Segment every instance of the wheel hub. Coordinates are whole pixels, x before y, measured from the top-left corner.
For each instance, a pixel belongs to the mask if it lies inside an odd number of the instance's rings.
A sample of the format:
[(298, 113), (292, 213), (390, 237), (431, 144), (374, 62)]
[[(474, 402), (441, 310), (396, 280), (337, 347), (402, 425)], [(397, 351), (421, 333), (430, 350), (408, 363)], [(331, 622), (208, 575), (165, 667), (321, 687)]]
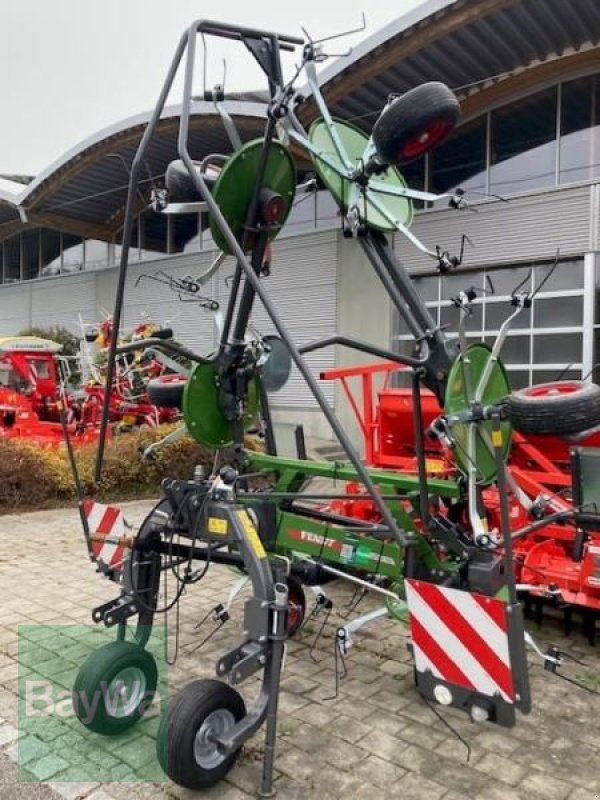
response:
[(193, 749), (195, 760), (199, 767), (206, 770), (215, 769), (228, 755), (220, 750), (217, 743), (218, 739), (235, 724), (235, 718), (232, 712), (226, 709), (217, 709), (207, 716), (195, 736)]
[(131, 716), (139, 706), (146, 692), (147, 682), (145, 673), (139, 667), (131, 666), (125, 668), (116, 674), (106, 689), (107, 695), (105, 702), (108, 714), (114, 718), (123, 718)]

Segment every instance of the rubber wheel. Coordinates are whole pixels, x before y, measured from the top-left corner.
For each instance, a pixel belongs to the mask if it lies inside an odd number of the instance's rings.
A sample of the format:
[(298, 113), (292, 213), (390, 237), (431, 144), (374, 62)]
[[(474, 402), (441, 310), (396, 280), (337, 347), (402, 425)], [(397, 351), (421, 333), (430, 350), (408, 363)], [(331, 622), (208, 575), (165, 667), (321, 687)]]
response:
[[(158, 673), (154, 657), (140, 646), (131, 642), (117, 641), (108, 644), (91, 653), (82, 666), (76, 678), (72, 692), (73, 707), (77, 717), (86, 728), (104, 735), (114, 735), (122, 733), (138, 721), (149, 708), (156, 689)], [(119, 693), (121, 689), (126, 690), (124, 694)]]
[(423, 155), (441, 142), (454, 128), (459, 118), (460, 108), (457, 98), (447, 86), (440, 82), (428, 82), (416, 87), (397, 98), (383, 111), (373, 127), (372, 135), (378, 154), (385, 163), (399, 165), (407, 164)]
[(184, 388), (188, 377), (176, 374), (174, 375), (167, 375), (152, 379), (148, 382), (146, 391), (152, 404), (159, 407), (181, 409), (182, 405)]
[[(178, 159), (169, 163), (165, 175), (165, 182), (169, 197), (169, 202), (179, 202), (183, 203), (192, 202), (197, 202), (203, 200), (192, 179), (183, 161)], [(211, 191), (218, 175), (210, 172), (204, 172), (202, 176)], [(197, 172), (200, 173), (200, 162), (192, 161)]]
[(539, 384), (514, 392), (507, 397), (509, 414), (515, 428), (524, 433), (566, 435), (582, 432), (600, 425), (600, 387), (592, 383), (576, 381), (560, 381), (552, 383)]
[(162, 716), (157, 735), (157, 756), (163, 770), (178, 785), (191, 789), (201, 789), (210, 787), (222, 780), (235, 763), (241, 748), (228, 755), (221, 753), (211, 738), (211, 734), (221, 735), (246, 715), (245, 703), (239, 693), (230, 686), (219, 681), (206, 679), (194, 681), (186, 686), (169, 704), (168, 712)]
[(293, 637), (300, 629), (304, 621), (306, 610), (306, 596), (302, 584), (295, 577), (288, 577), (287, 581), (288, 593), (288, 602), (289, 606), (288, 613), (288, 624), (287, 631), (288, 637)]

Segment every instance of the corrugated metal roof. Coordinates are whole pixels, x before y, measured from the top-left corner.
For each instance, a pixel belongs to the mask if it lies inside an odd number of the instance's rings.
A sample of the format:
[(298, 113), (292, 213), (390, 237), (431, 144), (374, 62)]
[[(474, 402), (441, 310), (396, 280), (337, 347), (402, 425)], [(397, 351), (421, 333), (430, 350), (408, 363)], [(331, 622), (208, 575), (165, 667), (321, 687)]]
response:
[[(99, 132), (72, 149), (33, 180), (21, 194), (8, 198), (6, 207), (0, 200), (0, 220), (20, 218), (16, 205), (23, 207), (31, 222), (42, 224), (44, 220), (54, 221), (56, 227), (95, 226), (98, 238), (108, 238), (120, 223), (127, 197), (130, 167), (150, 116), (148, 113), (131, 118)], [(147, 197), (152, 185), (161, 181), (168, 163), (177, 156), (177, 141), (180, 106), (166, 108), (145, 156), (140, 182), (140, 191)], [(232, 148), (221, 121), (212, 103), (197, 102), (192, 105), (189, 133), (189, 150), (193, 158), (201, 159), (209, 153), (230, 153)], [(261, 135), (264, 128), (265, 108), (263, 104), (245, 101), (227, 101), (222, 105), (234, 119), (242, 140), (246, 141)]]
[[(436, 79), (445, 82), (461, 96), (473, 93), (486, 82), (498, 82), (514, 73), (542, 62), (557, 59), (585, 48), (597, 47), (600, 40), (600, 1), (591, 0), (431, 0), (410, 14), (395, 21), (366, 41), (347, 57), (339, 59), (318, 76), (333, 115), (354, 121), (369, 131), (389, 94), (402, 93), (422, 82)], [(315, 111), (309, 107), (304, 113), (308, 119)]]

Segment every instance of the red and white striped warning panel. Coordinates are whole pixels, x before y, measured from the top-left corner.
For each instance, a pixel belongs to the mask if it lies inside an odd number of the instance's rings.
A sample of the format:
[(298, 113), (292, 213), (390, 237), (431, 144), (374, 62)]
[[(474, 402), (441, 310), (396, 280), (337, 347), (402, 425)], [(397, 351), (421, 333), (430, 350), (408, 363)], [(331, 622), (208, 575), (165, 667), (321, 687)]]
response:
[(514, 683), (510, 664), (506, 604), (498, 599), (410, 579), (405, 582), (415, 663), (418, 672), (430, 671), (434, 676), (451, 684), (489, 696), (500, 695), (506, 702), (515, 703)]
[(100, 537), (105, 541), (92, 542), (92, 550), (96, 559), (108, 567), (117, 569), (121, 567), (125, 554), (125, 549), (117, 543), (124, 535), (125, 531), (124, 518), (121, 510), (116, 507), (99, 503), (93, 501), (85, 500), (82, 505), (87, 521), (90, 534)]

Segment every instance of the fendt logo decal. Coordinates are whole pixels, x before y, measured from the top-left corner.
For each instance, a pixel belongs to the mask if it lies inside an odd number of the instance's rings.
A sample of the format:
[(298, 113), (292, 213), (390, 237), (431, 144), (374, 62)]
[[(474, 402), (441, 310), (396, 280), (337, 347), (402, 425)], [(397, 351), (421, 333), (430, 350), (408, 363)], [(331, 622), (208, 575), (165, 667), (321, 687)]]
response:
[(392, 557), (381, 554), (378, 552), (364, 549), (364, 543), (351, 544), (335, 539), (331, 537), (299, 529), (288, 529), (288, 536), (292, 539), (300, 542), (304, 542), (318, 546), (323, 550), (329, 550), (339, 555), (340, 559), (348, 563), (352, 563), (356, 558), (358, 550), (360, 549), (360, 557), (365, 558), (378, 564), (385, 564), (393, 567), (396, 563)]

